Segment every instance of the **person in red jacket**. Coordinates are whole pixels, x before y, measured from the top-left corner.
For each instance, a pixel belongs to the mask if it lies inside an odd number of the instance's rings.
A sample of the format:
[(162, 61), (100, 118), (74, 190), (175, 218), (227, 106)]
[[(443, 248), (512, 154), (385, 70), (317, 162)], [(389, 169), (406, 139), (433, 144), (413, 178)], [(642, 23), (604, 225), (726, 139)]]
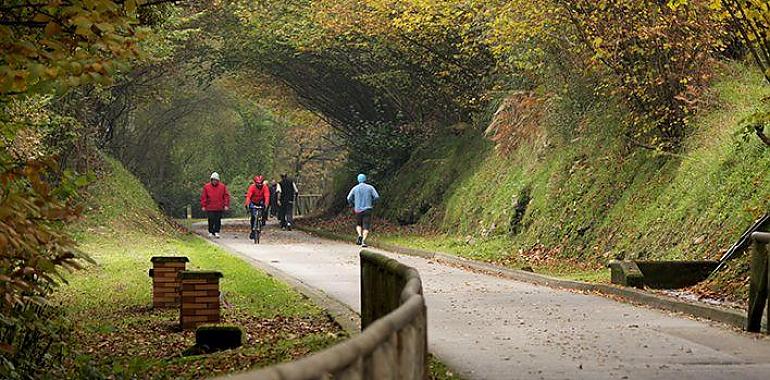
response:
[(208, 216), (208, 225), (209, 237), (213, 237), (220, 238), (221, 222), (223, 212), (229, 210), (230, 204), (230, 194), (225, 184), (220, 182), (220, 178), (218, 172), (213, 172), (210, 177), (210, 182), (204, 185), (200, 198), (201, 208)]
[[(264, 225), (267, 216), (265, 212), (266, 206), (270, 204), (270, 194), (269, 187), (264, 185), (264, 176), (256, 176), (253, 178), (254, 182), (249, 187), (246, 196), (244, 206), (252, 211), (250, 220), (251, 226), (254, 226), (255, 220), (255, 214), (253, 210), (258, 207), (262, 207), (262, 213), (260, 222)], [(254, 239), (253, 232), (250, 235), (250, 239)]]

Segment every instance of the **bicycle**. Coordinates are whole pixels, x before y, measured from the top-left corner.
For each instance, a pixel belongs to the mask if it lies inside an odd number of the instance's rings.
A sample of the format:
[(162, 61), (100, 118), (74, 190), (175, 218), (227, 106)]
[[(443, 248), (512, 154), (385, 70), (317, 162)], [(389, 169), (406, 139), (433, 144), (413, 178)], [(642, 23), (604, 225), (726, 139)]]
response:
[(249, 206), (253, 220), (251, 224), (251, 230), (254, 242), (254, 244), (259, 244), (262, 230), (263, 223), (262, 218), (262, 214), (264, 211), (264, 206), (256, 205), (251, 205)]

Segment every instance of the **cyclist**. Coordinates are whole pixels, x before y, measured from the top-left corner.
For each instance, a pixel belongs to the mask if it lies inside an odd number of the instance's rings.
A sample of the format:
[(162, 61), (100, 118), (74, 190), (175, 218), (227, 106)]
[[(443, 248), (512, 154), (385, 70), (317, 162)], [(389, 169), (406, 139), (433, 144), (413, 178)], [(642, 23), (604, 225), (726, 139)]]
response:
[(358, 185), (353, 187), (347, 197), (347, 201), (353, 208), (356, 218), (356, 229), (358, 236), (355, 244), (367, 247), (366, 240), (371, 228), (371, 216), (374, 205), (379, 199), (379, 195), (376, 189), (372, 186), (366, 183), (366, 175), (360, 173), (357, 177)]
[(244, 206), (251, 211), (250, 225), (252, 226), (252, 231), (250, 234), (250, 239), (254, 239), (253, 227), (257, 221), (255, 219), (256, 214), (255, 210), (258, 206), (262, 208), (262, 213), (260, 222), (264, 227), (265, 223), (265, 210), (266, 205), (269, 205), (270, 199), (270, 192), (267, 186), (264, 185), (264, 178), (261, 176), (255, 176), (252, 183), (249, 187), (247, 192)]

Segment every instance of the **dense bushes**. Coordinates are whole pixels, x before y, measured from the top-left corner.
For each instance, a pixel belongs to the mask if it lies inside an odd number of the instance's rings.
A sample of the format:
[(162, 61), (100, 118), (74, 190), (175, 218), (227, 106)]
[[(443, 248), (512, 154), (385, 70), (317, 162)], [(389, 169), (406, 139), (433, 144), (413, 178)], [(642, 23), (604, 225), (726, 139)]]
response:
[(8, 378), (27, 377), (52, 364), (47, 358), (59, 345), (60, 325), (55, 322), (55, 312), (47, 303), (46, 298), (62, 279), (62, 270), (79, 268), (79, 259), (83, 258), (74, 247), (74, 242), (62, 229), (63, 224), (71, 221), (79, 215), (80, 208), (73, 206), (74, 191), (84, 183), (66, 174), (61, 176), (54, 162), (14, 157), (4, 149), (0, 156), (0, 211), (0, 301), (2, 308), (0, 315), (0, 374)]
[(64, 280), (63, 272), (79, 268), (87, 258), (79, 254), (71, 237), (63, 227), (80, 216), (79, 195), (88, 180), (86, 174), (92, 170), (95, 156), (94, 131), (68, 114), (72, 114), (53, 97), (77, 86), (106, 84), (133, 59), (138, 59), (138, 18), (148, 10), (138, 1), (95, 0), (87, 2), (75, 1), (65, 6), (55, 2), (13, 1), (0, 7), (0, 125), (0, 269), (0, 378), (36, 378), (45, 373), (61, 359), (62, 328), (59, 311), (48, 303), (48, 295)]
[(715, 52), (721, 50), (721, 38), (724, 33), (724, 26), (711, 14), (708, 1), (694, 1), (676, 4), (662, 4), (658, 1), (560, 1), (564, 8), (568, 22), (573, 26), (582, 48), (587, 48), (589, 56), (586, 60), (594, 66), (602, 66), (597, 76), (600, 80), (600, 86), (607, 88), (606, 93), (616, 95), (626, 103), (633, 112), (630, 122), (635, 127), (628, 132), (635, 139), (640, 137), (650, 145), (658, 145), (668, 148), (676, 147), (684, 136), (686, 122), (696, 108), (703, 88), (711, 76)]

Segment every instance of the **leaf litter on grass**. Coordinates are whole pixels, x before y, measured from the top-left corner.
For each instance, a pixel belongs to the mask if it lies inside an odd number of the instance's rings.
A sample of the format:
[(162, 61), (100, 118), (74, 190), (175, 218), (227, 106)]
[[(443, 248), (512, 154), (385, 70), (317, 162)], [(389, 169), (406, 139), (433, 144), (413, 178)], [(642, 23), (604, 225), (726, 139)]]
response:
[(128, 307), (115, 310), (114, 315), (104, 315), (91, 326), (87, 325), (75, 331), (72, 338), (72, 348), (81, 361), (85, 357), (91, 366), (102, 372), (114, 373), (114, 367), (126, 367), (138, 360), (144, 362), (147, 368), (139, 369), (137, 375), (143, 378), (194, 378), (244, 370), (273, 363), (277, 360), (288, 360), (304, 356), (310, 352), (346, 337), (342, 329), (328, 317), (277, 316), (270, 318), (255, 318), (245, 311), (234, 308), (223, 310), (222, 323), (237, 325), (245, 329), (244, 345), (237, 349), (193, 357), (183, 357), (181, 352), (195, 344), (195, 330), (183, 331), (179, 328), (178, 310), (156, 309), (148, 307)]

